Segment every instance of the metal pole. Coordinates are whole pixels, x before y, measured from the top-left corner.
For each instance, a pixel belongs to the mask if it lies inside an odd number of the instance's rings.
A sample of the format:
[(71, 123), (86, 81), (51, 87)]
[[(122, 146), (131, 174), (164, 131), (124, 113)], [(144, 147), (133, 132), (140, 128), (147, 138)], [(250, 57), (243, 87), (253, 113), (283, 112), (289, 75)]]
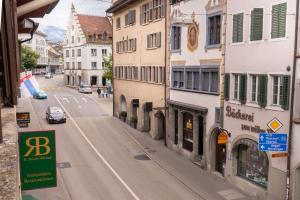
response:
[(296, 13), (295, 18), (296, 16), (295, 23), (295, 32), (294, 51), (294, 55), (293, 66), (292, 77), (291, 96), (290, 114), (289, 131), (288, 147), (287, 166), (286, 185), (286, 200), (290, 200), (291, 198), (290, 186), (291, 174), (291, 163), (292, 145), (293, 125), (294, 110), (295, 86), (296, 73), (297, 57), (297, 50), (298, 46), (297, 44), (298, 40), (299, 12), (299, 0), (297, 0), (296, 3)]

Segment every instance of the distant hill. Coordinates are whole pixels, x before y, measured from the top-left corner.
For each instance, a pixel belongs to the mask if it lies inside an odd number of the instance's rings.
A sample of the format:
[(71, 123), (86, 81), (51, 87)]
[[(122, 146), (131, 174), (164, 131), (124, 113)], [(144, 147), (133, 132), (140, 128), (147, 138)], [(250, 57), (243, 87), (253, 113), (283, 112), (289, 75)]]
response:
[(56, 43), (59, 42), (63, 42), (65, 32), (67, 31), (65, 30), (55, 26), (48, 26), (46, 27), (45, 27), (43, 31), (47, 36), (47, 40), (49, 40)]

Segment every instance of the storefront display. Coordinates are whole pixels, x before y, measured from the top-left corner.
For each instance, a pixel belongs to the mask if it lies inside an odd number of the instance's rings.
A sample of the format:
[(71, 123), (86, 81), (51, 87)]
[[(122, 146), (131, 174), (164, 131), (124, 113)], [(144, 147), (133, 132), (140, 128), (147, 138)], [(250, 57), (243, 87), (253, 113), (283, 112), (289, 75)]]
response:
[(183, 148), (187, 150), (192, 152), (193, 150), (193, 115), (189, 113), (184, 113), (183, 116)]

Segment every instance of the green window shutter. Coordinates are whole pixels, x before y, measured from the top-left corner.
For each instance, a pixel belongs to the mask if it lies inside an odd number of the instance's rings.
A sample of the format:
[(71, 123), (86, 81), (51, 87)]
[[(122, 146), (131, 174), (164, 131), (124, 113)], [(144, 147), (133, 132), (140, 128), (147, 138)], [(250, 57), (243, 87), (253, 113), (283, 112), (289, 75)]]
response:
[(238, 42), (238, 15), (236, 14), (234, 15), (233, 16), (233, 29), (232, 38), (232, 42), (234, 43)]
[(239, 99), (241, 103), (241, 104), (245, 104), (247, 99), (247, 76), (246, 74), (242, 74), (240, 75), (239, 86), (240, 84), (239, 91)]
[(258, 103), (262, 108), (266, 107), (267, 103), (267, 92), (268, 76), (266, 75), (260, 75), (258, 79)]
[(243, 21), (244, 15), (245, 14), (241, 13), (237, 15), (239, 16), (238, 19), (238, 36), (237, 34), (238, 38), (238, 42), (243, 42)]
[(224, 79), (224, 98), (227, 102), (229, 100), (230, 96), (230, 74), (226, 73)]
[(262, 40), (263, 28), (263, 8), (254, 8), (251, 12), (251, 32), (250, 39), (251, 41)]
[(278, 33), (278, 37), (285, 37), (286, 35), (286, 21), (287, 7), (287, 3), (282, 3), (281, 5), (280, 3), (279, 16), (279, 22), (278, 29), (279, 29)]
[(272, 8), (272, 25), (271, 34), (271, 38), (278, 38), (279, 22), (279, 5), (273, 5)]
[(290, 85), (290, 76), (283, 76), (282, 79), (283, 77), (282, 82), (283, 80), (282, 96), (280, 98), (280, 104), (284, 110), (288, 110), (289, 108), (289, 101)]

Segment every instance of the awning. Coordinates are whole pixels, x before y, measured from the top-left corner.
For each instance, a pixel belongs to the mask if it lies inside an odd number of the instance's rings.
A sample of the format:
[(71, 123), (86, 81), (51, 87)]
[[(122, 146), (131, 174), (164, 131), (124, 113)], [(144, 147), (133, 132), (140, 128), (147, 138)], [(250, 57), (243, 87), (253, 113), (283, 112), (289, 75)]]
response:
[(204, 107), (191, 104), (180, 102), (172, 100), (168, 100), (168, 103), (173, 106), (183, 110), (189, 110), (194, 112), (198, 112), (202, 114), (207, 114), (208, 110), (208, 108)]

